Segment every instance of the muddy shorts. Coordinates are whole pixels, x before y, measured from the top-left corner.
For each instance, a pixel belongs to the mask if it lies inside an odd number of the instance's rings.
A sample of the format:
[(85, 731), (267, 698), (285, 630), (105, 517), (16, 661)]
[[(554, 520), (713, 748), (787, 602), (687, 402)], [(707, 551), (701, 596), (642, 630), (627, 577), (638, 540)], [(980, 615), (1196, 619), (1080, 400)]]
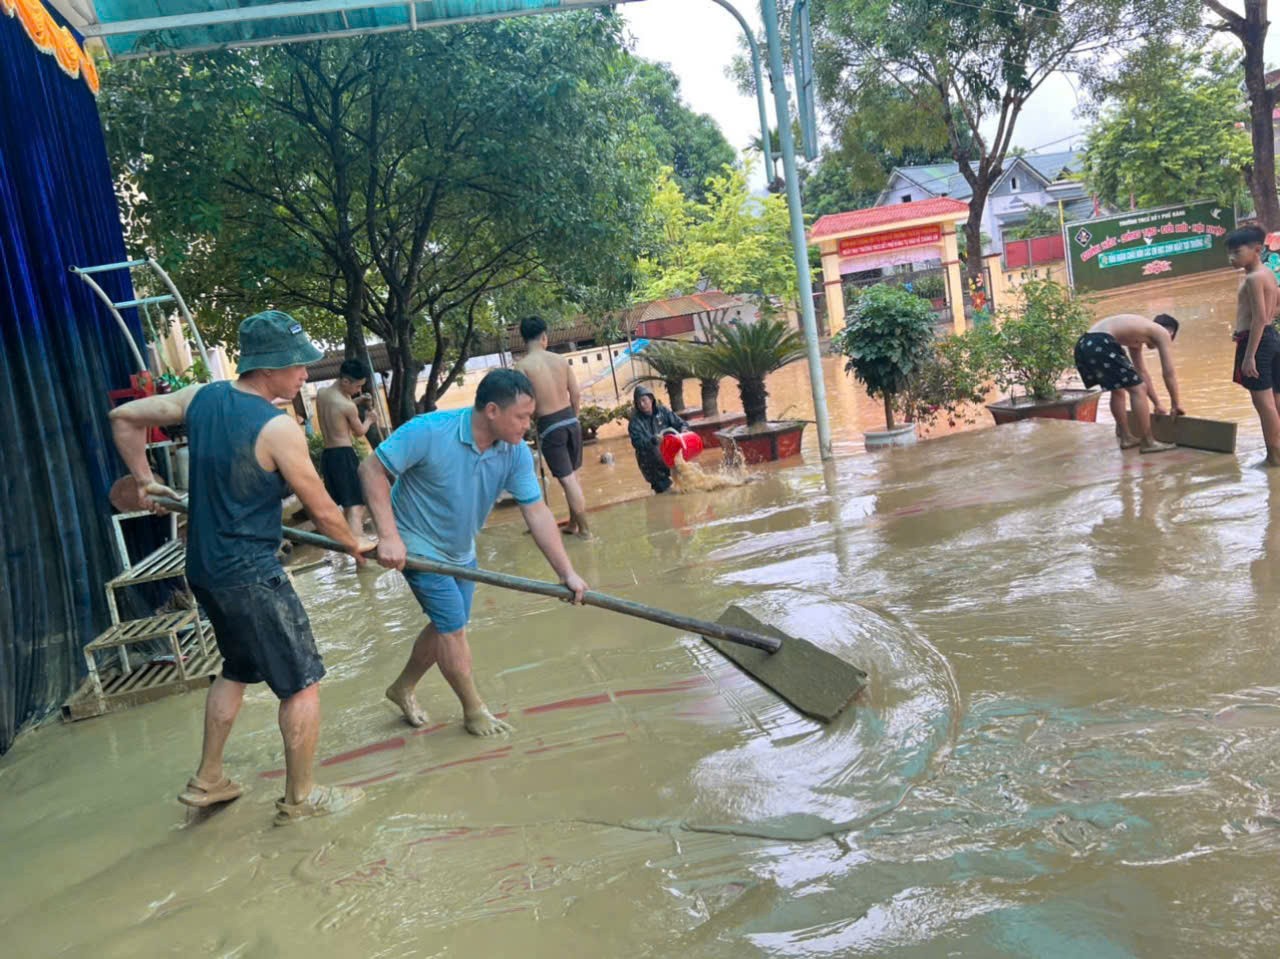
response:
[(354, 449), (350, 447), (337, 447), (323, 450), (321, 457), (321, 473), (326, 489), (334, 501), (341, 507), (365, 505), (363, 493), (358, 475), (359, 459)]
[(1233, 373), (1233, 381), (1243, 386), (1250, 392), (1268, 390), (1280, 391), (1280, 335), (1273, 324), (1264, 329), (1258, 345), (1255, 358), (1258, 373), (1258, 377), (1245, 377), (1241, 369), (1249, 335), (1247, 331), (1233, 335), (1236, 345)]
[[(476, 584), (472, 581), (459, 579), (449, 576), (406, 569), (403, 574), (420, 606), (438, 632), (443, 633), (458, 632), (465, 627), (469, 619)], [(475, 568), (477, 563), (473, 560), (468, 566)]]
[(555, 478), (561, 479), (570, 475), (582, 466), (582, 439), (580, 423), (570, 406), (558, 412), (539, 417), (536, 423), (543, 457)]
[(283, 572), (263, 582), (229, 587), (203, 587), (193, 583), (191, 587), (196, 599), (207, 614), (224, 661), (221, 675), (231, 681), (249, 684), (265, 682), (279, 699), (284, 700), (319, 681), (325, 674), (325, 667), (317, 650), (307, 615), (288, 577)]
[(1143, 384), (1143, 378), (1136, 370), (1121, 344), (1110, 333), (1090, 332), (1080, 337), (1076, 344), (1074, 354), (1075, 365), (1085, 387), (1099, 386), (1106, 391), (1136, 387)]

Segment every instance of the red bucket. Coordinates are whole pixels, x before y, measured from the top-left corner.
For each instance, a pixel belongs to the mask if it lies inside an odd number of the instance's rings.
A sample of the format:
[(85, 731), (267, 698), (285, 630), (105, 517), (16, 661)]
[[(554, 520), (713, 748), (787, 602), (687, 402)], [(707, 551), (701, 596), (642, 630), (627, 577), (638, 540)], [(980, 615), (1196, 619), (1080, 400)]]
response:
[(697, 457), (703, 450), (703, 440), (696, 434), (691, 432), (679, 433), (668, 433), (662, 437), (660, 445), (660, 453), (663, 460), (669, 468), (674, 466), (677, 453), (682, 453), (686, 462), (691, 461)]

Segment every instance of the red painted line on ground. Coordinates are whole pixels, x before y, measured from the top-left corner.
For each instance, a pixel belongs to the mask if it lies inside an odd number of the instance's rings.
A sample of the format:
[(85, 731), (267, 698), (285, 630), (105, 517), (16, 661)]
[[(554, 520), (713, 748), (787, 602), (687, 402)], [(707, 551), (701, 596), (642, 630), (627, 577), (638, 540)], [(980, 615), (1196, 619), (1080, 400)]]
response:
[(615, 732), (617, 733), (605, 734), (596, 736), (591, 739), (592, 742), (601, 742), (608, 741), (620, 738), (628, 740), (629, 736), (626, 732)]
[(527, 708), (522, 711), (526, 716), (561, 709), (583, 707), (604, 704), (610, 702), (610, 698), (607, 692), (590, 696), (578, 697)]
[(440, 722), (432, 725), (415, 730), (413, 734), (417, 736), (429, 734), (440, 730), (447, 727), (449, 724), (444, 722)]
[(399, 774), (393, 771), (376, 776), (354, 781), (343, 783), (344, 786), (357, 787), (361, 787), (388, 780), (395, 777)]
[(659, 687), (638, 688), (621, 690), (614, 694), (618, 698), (630, 696), (664, 694), (686, 690), (708, 684), (709, 680), (704, 677), (696, 677), (691, 679), (679, 681), (674, 683)]
[(384, 751), (398, 749), (404, 747), (406, 742), (401, 736), (362, 747), (330, 757), (322, 761), (320, 765), (325, 767)]
[(482, 754), (424, 768), (418, 774), (424, 774), (461, 765), (487, 761), (507, 757), (512, 751), (512, 747), (507, 746)]

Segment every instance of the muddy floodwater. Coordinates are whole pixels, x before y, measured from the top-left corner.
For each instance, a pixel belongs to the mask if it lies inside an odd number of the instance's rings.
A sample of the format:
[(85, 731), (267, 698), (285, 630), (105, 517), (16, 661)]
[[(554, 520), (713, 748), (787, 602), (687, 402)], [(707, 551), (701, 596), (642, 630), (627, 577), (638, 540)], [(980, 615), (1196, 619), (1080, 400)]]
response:
[[(645, 622), (480, 586), (470, 629), (481, 691), (517, 728), (497, 742), (467, 736), (455, 698), (433, 672), (418, 692), (434, 723), (413, 731), (381, 697), (423, 619), (399, 575), (339, 558), (296, 574), (326, 661), (321, 781), (364, 784), (369, 798), (349, 812), (280, 829), (270, 825), (283, 764), (272, 695), (253, 688), (227, 748), (227, 766), (251, 791), (215, 814), (189, 815), (173, 798), (191, 774), (200, 744), (202, 695), (193, 693), (70, 726), (52, 724), (25, 735), (1, 762), (0, 942), (5, 956), (446, 957), (1270, 957), (1280, 948), (1280, 661), (1276, 648), (1280, 593), (1280, 478), (1251, 467), (1261, 444), (1245, 394), (1229, 383), (1229, 278), (1120, 306), (1173, 313), (1186, 324), (1177, 346), (1188, 411), (1243, 423), (1237, 456), (1181, 450), (1153, 457), (1115, 450), (1110, 425), (1047, 422), (963, 431), (910, 449), (854, 456), (877, 411), (830, 362), (827, 375), (840, 458), (825, 469), (813, 453), (732, 491), (645, 498), (624, 445), (608, 439), (617, 462), (589, 469), (589, 487), (628, 501), (594, 512), (596, 540), (569, 543), (576, 567), (595, 588), (714, 620), (729, 602), (840, 655), (870, 673), (867, 693), (830, 727), (800, 717), (696, 639)], [(536, 576), (547, 571), (522, 525), (501, 513), (479, 539), (481, 566)], [(805, 417), (803, 365), (774, 377), (772, 405)]]

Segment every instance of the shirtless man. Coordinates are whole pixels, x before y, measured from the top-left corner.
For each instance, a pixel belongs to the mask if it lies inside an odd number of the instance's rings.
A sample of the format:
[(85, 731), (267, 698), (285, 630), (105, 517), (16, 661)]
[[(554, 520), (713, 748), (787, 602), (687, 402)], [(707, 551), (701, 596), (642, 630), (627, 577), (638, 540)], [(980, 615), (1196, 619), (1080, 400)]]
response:
[(546, 324), (540, 317), (532, 316), (521, 320), (520, 329), (528, 352), (514, 367), (525, 374), (534, 386), (536, 405), (536, 427), (543, 457), (564, 491), (570, 514), (565, 533), (589, 536), (585, 499), (577, 473), (582, 462), (582, 439), (579, 421), (580, 395), (576, 379), (566, 360), (547, 349)]
[(1225, 239), (1231, 265), (1244, 271), (1237, 292), (1236, 322), (1233, 336), (1236, 346), (1233, 380), (1249, 390), (1252, 403), (1259, 416), (1267, 451), (1263, 466), (1280, 466), (1280, 337), (1273, 323), (1280, 303), (1280, 287), (1271, 271), (1263, 265), (1261, 257), (1266, 235), (1262, 229), (1251, 225), (1229, 232)]
[(321, 473), (326, 488), (333, 500), (342, 508), (351, 533), (361, 542), (362, 548), (374, 545), (364, 534), (365, 502), (358, 474), (359, 460), (353, 448), (353, 437), (364, 437), (369, 430), (372, 419), (361, 419), (362, 408), (366, 408), (372, 397), (363, 392), (367, 375), (363, 364), (354, 359), (347, 359), (341, 364), (339, 379), (317, 392), (316, 407), (325, 446), (321, 458)]
[[(1153, 434), (1149, 398), (1157, 414), (1164, 413), (1143, 356), (1144, 347), (1154, 349), (1160, 357), (1164, 382), (1169, 393), (1170, 411), (1175, 416), (1184, 414), (1181, 405), (1171, 349), (1180, 324), (1168, 314), (1157, 315), (1153, 320), (1137, 314), (1117, 314), (1098, 321), (1076, 343), (1074, 357), (1076, 367), (1086, 387), (1100, 386), (1111, 393), (1111, 406), (1121, 450), (1139, 446), (1142, 453), (1155, 453), (1173, 449), (1175, 445), (1157, 442)], [(1139, 436), (1133, 436), (1126, 413), (1125, 393), (1137, 418)]]

